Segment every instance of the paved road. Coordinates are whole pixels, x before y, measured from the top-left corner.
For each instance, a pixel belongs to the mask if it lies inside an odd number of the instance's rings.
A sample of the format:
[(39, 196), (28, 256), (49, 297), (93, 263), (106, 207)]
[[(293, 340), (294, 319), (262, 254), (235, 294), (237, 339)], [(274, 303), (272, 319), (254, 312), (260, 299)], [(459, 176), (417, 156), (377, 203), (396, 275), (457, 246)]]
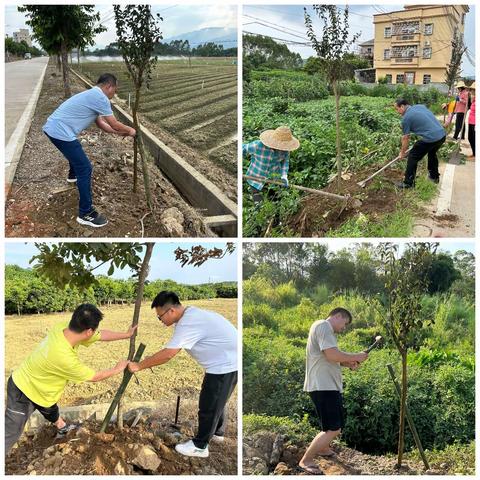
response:
[[(426, 208), (426, 215), (421, 218), (415, 220), (415, 225), (412, 236), (425, 237), (475, 237), (475, 162), (467, 160), (464, 164), (456, 165), (446, 164), (441, 161), (440, 168), (441, 182), (438, 196)], [(471, 150), (467, 141), (462, 141), (461, 145), (463, 155), (471, 155)]]
[(7, 144), (21, 117), (26, 107), (34, 89), (49, 58), (47, 57), (41, 57), (28, 60), (5, 63), (5, 144)]

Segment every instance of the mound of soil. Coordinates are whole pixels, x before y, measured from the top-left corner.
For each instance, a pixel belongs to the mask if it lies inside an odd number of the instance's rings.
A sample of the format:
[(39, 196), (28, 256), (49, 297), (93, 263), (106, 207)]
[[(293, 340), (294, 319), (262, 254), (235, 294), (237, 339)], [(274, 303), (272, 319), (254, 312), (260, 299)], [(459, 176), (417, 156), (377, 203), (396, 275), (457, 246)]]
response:
[[(293, 445), (287, 442), (284, 436), (270, 432), (258, 432), (243, 438), (243, 474), (248, 475), (309, 475), (297, 466), (306, 449), (305, 445)], [(332, 447), (336, 455), (326, 458), (319, 457), (316, 462), (325, 475), (418, 475), (422, 474), (435, 475), (451, 473), (444, 465), (432, 466), (431, 470), (425, 471), (423, 464), (418, 462), (405, 459), (400, 469), (396, 468), (396, 456), (382, 456), (368, 455), (347, 447), (339, 445)]]
[[(315, 194), (306, 195), (302, 200), (301, 208), (289, 221), (288, 226), (301, 237), (323, 237), (330, 229), (337, 229), (350, 218), (361, 215), (365, 215), (371, 220), (382, 217), (386, 214), (394, 212), (399, 208), (399, 204), (405, 196), (405, 192), (396, 188), (393, 182), (403, 180), (403, 170), (396, 168), (389, 169), (384, 175), (380, 175), (368, 183), (363, 189), (357, 184), (372, 174), (380, 167), (376, 166), (359, 172), (351, 173), (341, 180), (339, 188), (336, 179), (326, 187), (323, 191), (351, 197), (350, 201), (344, 202), (329, 199), (321, 195)], [(355, 206), (353, 200), (360, 200), (361, 206)]]
[[(186, 203), (177, 190), (153, 164), (149, 170), (153, 209), (151, 213), (146, 203), (142, 174), (139, 167), (137, 193), (132, 192), (133, 178), (133, 140), (104, 133), (94, 126), (84, 132), (79, 138), (94, 167), (92, 185), (94, 206), (107, 217), (110, 223), (105, 227), (97, 229), (82, 226), (76, 222), (78, 207), (78, 194), (76, 186), (67, 183), (68, 163), (41, 130), (46, 119), (63, 100), (61, 77), (56, 73), (54, 65), (50, 64), (47, 70), (42, 89), (33, 120), (6, 204), (6, 237), (195, 237), (216, 236), (203, 222), (201, 214)], [(84, 89), (72, 79), (72, 92), (76, 93)]]
[(237, 471), (237, 458), (236, 439), (227, 437), (223, 443), (211, 442), (209, 448), (210, 454), (208, 458), (191, 458), (178, 454), (174, 448), (176, 444), (190, 439), (193, 434), (193, 424), (185, 423), (174, 429), (167, 419), (151, 416), (132, 428), (126, 426), (121, 430), (112, 426), (104, 433), (98, 433), (101, 425), (88, 421), (62, 439), (55, 439), (55, 427), (45, 426), (19, 443), (6, 458), (5, 470), (8, 475), (135, 475), (143, 474), (186, 475), (235, 475)]

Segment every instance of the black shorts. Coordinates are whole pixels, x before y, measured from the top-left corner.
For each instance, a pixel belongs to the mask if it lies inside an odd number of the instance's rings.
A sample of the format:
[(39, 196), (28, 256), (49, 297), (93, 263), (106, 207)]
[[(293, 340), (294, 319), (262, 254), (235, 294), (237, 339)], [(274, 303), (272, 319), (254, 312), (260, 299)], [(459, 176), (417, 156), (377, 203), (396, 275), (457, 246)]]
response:
[(308, 392), (315, 406), (316, 411), (320, 421), (322, 431), (335, 431), (344, 428), (344, 419), (343, 398), (341, 392), (337, 391), (315, 391), (311, 392)]

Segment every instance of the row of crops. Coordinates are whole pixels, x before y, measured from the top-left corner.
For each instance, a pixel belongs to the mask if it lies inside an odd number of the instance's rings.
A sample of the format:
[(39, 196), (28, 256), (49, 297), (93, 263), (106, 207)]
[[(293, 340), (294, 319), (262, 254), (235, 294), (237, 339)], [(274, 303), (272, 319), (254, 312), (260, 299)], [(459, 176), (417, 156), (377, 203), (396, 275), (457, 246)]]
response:
[[(159, 62), (154, 70), (149, 87), (144, 89), (139, 110), (151, 124), (169, 132), (181, 142), (196, 151), (229, 174), (236, 174), (237, 142), (237, 68), (233, 59), (209, 59), (205, 61), (192, 60), (191, 65), (187, 62)], [(133, 102), (134, 93), (125, 68), (122, 62), (90, 62), (81, 64), (80, 70), (94, 81), (101, 73), (108, 72), (115, 74), (119, 79), (119, 89), (118, 94), (122, 99)]]

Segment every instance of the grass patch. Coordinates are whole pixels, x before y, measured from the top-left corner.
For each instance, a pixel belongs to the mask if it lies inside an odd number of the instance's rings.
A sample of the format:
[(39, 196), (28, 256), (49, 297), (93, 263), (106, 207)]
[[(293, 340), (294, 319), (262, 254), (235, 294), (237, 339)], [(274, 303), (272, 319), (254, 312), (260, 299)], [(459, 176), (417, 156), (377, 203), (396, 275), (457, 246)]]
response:
[(285, 435), (290, 442), (296, 444), (305, 444), (311, 441), (314, 436), (318, 433), (318, 429), (316, 429), (309, 423), (307, 414), (302, 418), (294, 419), (287, 417), (272, 416), (252, 414), (245, 414), (243, 417), (243, 434), (246, 435), (261, 431), (268, 431), (280, 434)]
[[(475, 442), (473, 441), (468, 444), (461, 444), (457, 443), (449, 446), (442, 450), (426, 450), (425, 453), (430, 466), (435, 469), (439, 469), (445, 471), (446, 474), (457, 475), (475, 475)], [(414, 450), (406, 455), (406, 458), (421, 461), (421, 458), (417, 450)]]

